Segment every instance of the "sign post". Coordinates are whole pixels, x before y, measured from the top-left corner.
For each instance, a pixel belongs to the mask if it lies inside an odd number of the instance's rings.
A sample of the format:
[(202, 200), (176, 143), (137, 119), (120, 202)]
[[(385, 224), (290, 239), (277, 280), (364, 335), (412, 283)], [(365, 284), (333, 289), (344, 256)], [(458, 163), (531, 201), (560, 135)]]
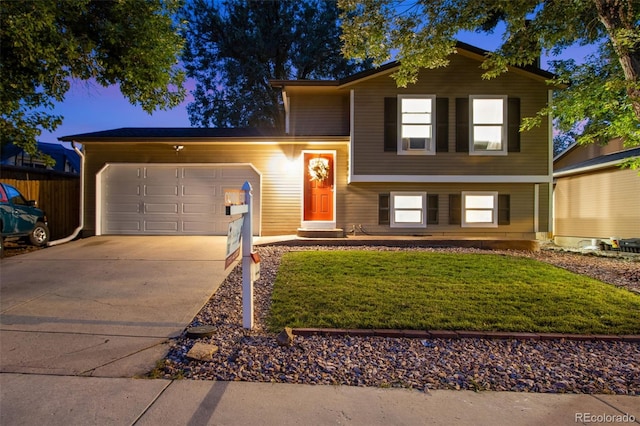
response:
[(226, 215), (233, 215), (239, 214), (243, 216), (230, 223), (227, 244), (227, 255), (225, 263), (225, 269), (229, 267), (237, 257), (239, 253), (241, 239), (242, 263), (242, 289), (243, 323), (244, 329), (252, 329), (254, 324), (253, 282), (259, 278), (260, 258), (257, 253), (253, 253), (252, 209), (252, 185), (247, 181), (243, 185), (241, 190), (225, 190)]
[(245, 218), (242, 229), (242, 277), (243, 281), (242, 290), (243, 316), (243, 327), (246, 329), (252, 329), (254, 324), (253, 282), (252, 270), (253, 264), (252, 254), (253, 246), (252, 217), (253, 206), (252, 205), (252, 186), (247, 180), (242, 187), (245, 194), (245, 204), (248, 205), (248, 212), (242, 214)]

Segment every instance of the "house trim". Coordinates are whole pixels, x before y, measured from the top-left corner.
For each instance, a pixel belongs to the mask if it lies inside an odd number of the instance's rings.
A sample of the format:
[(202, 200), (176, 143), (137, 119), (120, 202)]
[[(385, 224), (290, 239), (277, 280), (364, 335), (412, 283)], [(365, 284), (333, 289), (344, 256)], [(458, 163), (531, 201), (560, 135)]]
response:
[(569, 170), (557, 172), (553, 174), (553, 178), (563, 177), (603, 169), (618, 166), (623, 163), (631, 159), (638, 158), (634, 156), (598, 164), (581, 167), (576, 168)]
[(498, 175), (356, 175), (350, 174), (350, 183), (404, 183), (408, 182), (415, 183), (552, 183), (552, 177), (547, 175), (534, 175), (528, 176), (516, 175), (512, 176)]

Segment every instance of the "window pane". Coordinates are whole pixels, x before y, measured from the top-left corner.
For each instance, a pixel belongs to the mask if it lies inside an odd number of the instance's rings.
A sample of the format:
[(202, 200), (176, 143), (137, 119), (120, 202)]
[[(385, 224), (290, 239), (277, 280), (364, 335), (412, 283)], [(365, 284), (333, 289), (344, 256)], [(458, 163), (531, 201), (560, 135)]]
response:
[(394, 208), (399, 209), (415, 208), (420, 209), (422, 208), (422, 197), (417, 195), (413, 196), (403, 196), (396, 195), (394, 198)]
[(422, 224), (422, 214), (421, 210), (395, 210), (394, 215), (396, 223), (413, 223)]
[(503, 99), (473, 99), (473, 124), (503, 124)]
[(402, 98), (402, 113), (431, 113), (432, 110), (431, 99), (407, 98)]
[(402, 123), (405, 124), (430, 124), (431, 122), (431, 114), (402, 114)]
[(431, 138), (431, 126), (419, 125), (402, 125), (402, 138)]
[(474, 209), (482, 208), (493, 209), (494, 205), (494, 197), (490, 195), (465, 195), (465, 208), (470, 209)]
[(502, 126), (474, 126), (474, 150), (502, 150)]
[(468, 223), (493, 223), (493, 210), (465, 210), (465, 221)]

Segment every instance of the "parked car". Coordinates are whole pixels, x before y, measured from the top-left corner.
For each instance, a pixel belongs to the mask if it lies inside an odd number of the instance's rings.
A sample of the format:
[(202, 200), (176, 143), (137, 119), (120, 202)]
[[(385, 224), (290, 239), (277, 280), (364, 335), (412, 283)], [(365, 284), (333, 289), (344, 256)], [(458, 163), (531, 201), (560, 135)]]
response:
[[(45, 212), (36, 207), (36, 202), (32, 200), (26, 200), (24, 196), (14, 187), (4, 183), (0, 183), (0, 240), (16, 237), (24, 240), (36, 246), (45, 246), (49, 240), (49, 232), (47, 218)], [(0, 247), (5, 245), (0, 241)]]

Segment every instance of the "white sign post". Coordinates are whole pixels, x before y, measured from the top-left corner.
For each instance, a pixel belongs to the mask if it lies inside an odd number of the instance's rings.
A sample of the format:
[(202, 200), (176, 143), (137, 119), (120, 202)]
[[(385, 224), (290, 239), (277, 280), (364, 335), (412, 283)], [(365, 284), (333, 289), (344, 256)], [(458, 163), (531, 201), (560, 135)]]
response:
[(252, 219), (252, 213), (253, 209), (252, 202), (252, 188), (250, 183), (246, 181), (242, 188), (245, 194), (245, 204), (248, 205), (248, 212), (243, 214), (245, 218), (242, 229), (242, 277), (243, 281), (242, 290), (243, 316), (243, 327), (246, 329), (252, 329), (254, 324), (253, 282), (253, 276), (252, 272), (253, 262), (252, 256), (253, 246)]
[[(242, 217), (230, 223), (227, 245), (227, 257), (225, 269), (237, 258), (233, 255), (235, 249), (239, 249), (239, 240), (241, 236), (242, 264), (242, 293), (243, 315), (243, 327), (252, 330), (254, 323), (253, 282), (259, 278), (259, 265), (260, 259), (257, 253), (253, 253), (252, 210), (252, 186), (247, 180), (243, 185), (241, 190), (225, 190), (226, 215), (233, 215), (242, 214)], [(244, 194), (244, 199), (240, 199), (240, 194)]]

